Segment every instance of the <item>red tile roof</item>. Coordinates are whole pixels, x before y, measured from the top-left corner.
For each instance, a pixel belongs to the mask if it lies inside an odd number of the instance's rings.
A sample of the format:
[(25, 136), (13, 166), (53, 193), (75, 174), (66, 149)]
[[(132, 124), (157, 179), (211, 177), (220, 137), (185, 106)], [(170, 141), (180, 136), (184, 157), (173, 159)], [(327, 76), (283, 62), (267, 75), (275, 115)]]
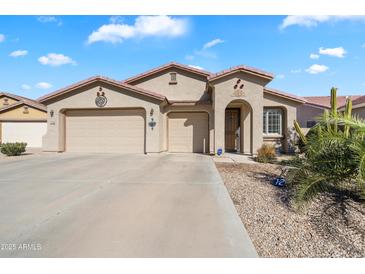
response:
[(10, 109), (14, 107), (19, 106), (24, 104), (38, 109), (44, 111), (46, 111), (46, 106), (35, 100), (30, 99), (25, 97), (13, 94), (6, 92), (0, 92), (0, 98), (1, 96), (5, 96), (11, 98), (12, 98), (18, 101), (18, 102), (4, 107), (0, 108), (0, 111), (2, 111)]
[(265, 92), (282, 97), (288, 99), (296, 101), (301, 103), (305, 103), (308, 101), (302, 97), (301, 97), (291, 94), (281, 91), (279, 91), (279, 90), (266, 87), (265, 86), (264, 92)]
[[(307, 96), (309, 97), (304, 97), (307, 101), (307, 103), (313, 105), (326, 108), (330, 108), (331, 104), (330, 103), (330, 96)], [(349, 97), (352, 99), (354, 105), (356, 100), (361, 97), (363, 96), (359, 95), (350, 95), (348, 96), (337, 96), (337, 102), (338, 108), (340, 108), (344, 106), (346, 102), (346, 98)]]
[(67, 93), (76, 89), (82, 87), (91, 83), (99, 81), (116, 86), (122, 88), (135, 92), (139, 94), (154, 98), (158, 100), (162, 101), (166, 100), (166, 97), (160, 94), (153, 92), (137, 87), (130, 85), (129, 84), (120, 82), (107, 77), (101, 76), (94, 76), (71, 85), (61, 89), (38, 98), (38, 101), (43, 102), (45, 102), (51, 99)]
[(231, 74), (237, 71), (243, 71), (248, 72), (253, 74), (257, 74), (257, 75), (271, 80), (272, 79), (274, 78), (274, 75), (271, 73), (252, 67), (251, 67), (244, 65), (240, 65), (238, 66), (232, 67), (228, 69), (221, 71), (217, 73), (212, 74), (207, 78), (211, 81), (224, 76), (227, 75)]
[(142, 79), (149, 76), (164, 70), (171, 68), (176, 68), (197, 74), (207, 77), (212, 74), (210, 72), (185, 65), (174, 62), (170, 62), (170, 63), (165, 64), (147, 71), (136, 75), (129, 78), (123, 81), (123, 83), (132, 83), (140, 79)]

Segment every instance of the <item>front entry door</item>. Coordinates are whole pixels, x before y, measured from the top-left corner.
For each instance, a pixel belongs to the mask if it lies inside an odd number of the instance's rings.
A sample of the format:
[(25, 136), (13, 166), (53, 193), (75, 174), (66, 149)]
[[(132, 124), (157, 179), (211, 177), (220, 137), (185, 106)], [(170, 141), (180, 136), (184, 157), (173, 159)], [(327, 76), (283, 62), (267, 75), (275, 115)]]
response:
[(240, 150), (240, 137), (239, 139), (240, 133), (240, 109), (235, 109), (231, 108), (233, 109), (226, 109), (225, 112), (225, 150), (229, 152), (229, 151), (233, 151), (235, 152)]

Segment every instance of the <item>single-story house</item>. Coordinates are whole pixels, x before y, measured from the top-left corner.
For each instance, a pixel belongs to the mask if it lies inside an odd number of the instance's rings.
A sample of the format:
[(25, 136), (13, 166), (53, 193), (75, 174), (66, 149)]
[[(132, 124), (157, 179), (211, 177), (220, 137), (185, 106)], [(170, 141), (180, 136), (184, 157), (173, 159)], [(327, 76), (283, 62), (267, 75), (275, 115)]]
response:
[(231, 151), (254, 155), (259, 147), (265, 142), (275, 143), (283, 152), (288, 150), (288, 139), (293, 128), (293, 122), (297, 117), (297, 108), (307, 102), (303, 98), (266, 87), (273, 79), (273, 74), (254, 68), (241, 65), (216, 73), (212, 73), (173, 62), (121, 81), (101, 76), (95, 76), (39, 98), (39, 102), (47, 107), (47, 132), (43, 138), (43, 147), (44, 151), (145, 153), (176, 152), (217, 153)]
[(47, 130), (47, 114), (46, 107), (37, 101), (5, 92), (0, 92), (0, 143), (13, 142), (26, 142), (28, 147), (35, 147), (39, 148), (42, 147), (42, 139)]
[[(316, 118), (323, 114), (324, 110), (329, 110), (331, 106), (331, 100), (330, 96), (311, 96), (302, 98), (306, 100), (306, 104), (300, 105), (297, 109), (297, 117), (299, 125), (303, 128), (307, 128), (308, 129), (312, 127), (316, 124)], [(349, 98), (352, 100), (352, 114), (360, 117), (365, 118), (365, 95), (350, 95), (348, 96), (337, 96), (337, 105), (339, 111), (344, 111), (345, 107), (346, 99)]]

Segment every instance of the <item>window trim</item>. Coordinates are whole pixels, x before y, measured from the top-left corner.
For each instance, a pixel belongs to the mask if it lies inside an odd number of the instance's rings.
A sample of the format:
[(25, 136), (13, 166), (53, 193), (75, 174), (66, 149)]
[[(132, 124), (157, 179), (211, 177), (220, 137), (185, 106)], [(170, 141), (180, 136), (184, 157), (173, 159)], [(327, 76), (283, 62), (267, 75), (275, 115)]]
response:
[[(263, 110), (263, 115), (262, 117), (263, 127), (265, 127), (265, 130), (263, 129), (263, 136), (266, 137), (270, 138), (271, 137), (283, 137), (283, 129), (284, 115), (284, 111), (282, 108), (278, 107), (264, 107)], [(273, 110), (278, 111), (280, 111), (281, 120), (280, 118), (279, 122), (279, 132), (281, 133), (268, 133), (269, 124), (268, 121), (268, 114), (270, 110), (273, 111)], [(266, 122), (267, 120), (266, 127), (265, 124), (265, 121), (264, 116), (266, 113)]]

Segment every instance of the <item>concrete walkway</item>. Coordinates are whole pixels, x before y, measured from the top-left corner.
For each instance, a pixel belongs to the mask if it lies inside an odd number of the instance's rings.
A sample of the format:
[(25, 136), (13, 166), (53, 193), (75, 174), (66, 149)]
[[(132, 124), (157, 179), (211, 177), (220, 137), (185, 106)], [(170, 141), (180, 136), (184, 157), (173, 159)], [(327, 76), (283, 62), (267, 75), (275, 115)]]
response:
[(40, 155), (8, 160), (3, 158), (0, 162), (0, 244), (9, 244), (0, 250), (0, 257), (253, 257), (258, 256), (236, 212), (235, 208), (210, 156), (187, 154), (132, 155), (104, 154), (71, 154), (65, 153)]
[(213, 160), (216, 162), (227, 163), (240, 163), (253, 164), (258, 163), (254, 161), (253, 156), (246, 155), (238, 153), (231, 153), (227, 152), (220, 156), (213, 156)]

